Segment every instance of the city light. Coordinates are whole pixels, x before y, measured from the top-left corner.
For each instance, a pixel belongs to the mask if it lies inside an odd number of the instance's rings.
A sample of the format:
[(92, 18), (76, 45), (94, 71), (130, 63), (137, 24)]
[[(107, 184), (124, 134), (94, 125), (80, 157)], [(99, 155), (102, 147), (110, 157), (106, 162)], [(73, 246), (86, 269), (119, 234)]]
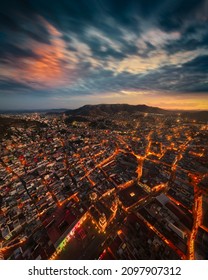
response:
[[(75, 127), (68, 126), (59, 115), (54, 117), (36, 114), (18, 116), (16, 120), (31, 122), (39, 120), (47, 121), (47, 127), (11, 128), (12, 139), (3, 138), (3, 148), (0, 163), (0, 170), (3, 179), (1, 187), (0, 204), (1, 233), (2, 237), (0, 253), (2, 258), (11, 258), (22, 259), (28, 251), (30, 259), (60, 259), (76, 246), (76, 257), (111, 258), (141, 258), (141, 253), (152, 248), (146, 244), (153, 244), (151, 254), (158, 258), (171, 259), (196, 259), (199, 254), (203, 259), (205, 252), (201, 251), (199, 235), (202, 229), (207, 235), (208, 230), (204, 217), (207, 200), (207, 179), (206, 166), (207, 154), (205, 145), (206, 131), (203, 124), (187, 125), (181, 115), (179, 124), (176, 117), (154, 114), (137, 118), (122, 113), (111, 117), (112, 124), (108, 131), (91, 127), (94, 117), (89, 116), (86, 124), (77, 122)], [(164, 248), (158, 254), (157, 247), (160, 245)], [(131, 126), (131, 122), (137, 122), (136, 128)], [(98, 250), (100, 245), (103, 249), (103, 254)], [(167, 126), (166, 121), (173, 124)]]

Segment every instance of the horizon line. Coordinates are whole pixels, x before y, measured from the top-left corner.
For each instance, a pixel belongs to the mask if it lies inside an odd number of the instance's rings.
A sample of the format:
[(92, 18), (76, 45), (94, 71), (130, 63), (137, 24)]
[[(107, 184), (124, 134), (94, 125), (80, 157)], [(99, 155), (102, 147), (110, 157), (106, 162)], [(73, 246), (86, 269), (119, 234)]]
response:
[(28, 108), (14, 109), (0, 109), (0, 113), (3, 112), (14, 112), (29, 111), (33, 112), (38, 111), (47, 111), (60, 110), (64, 111), (71, 110), (75, 110), (81, 108), (85, 106), (89, 106), (108, 105), (122, 105), (139, 106), (145, 106), (155, 108), (157, 108), (169, 111), (208, 111), (208, 108), (204, 109), (200, 108), (201, 109), (188, 109), (170, 108), (166, 108), (158, 106), (154, 106), (146, 104), (138, 104), (120, 103), (99, 103), (95, 104), (85, 104), (77, 107), (69, 108), (59, 108), (61, 107), (53, 108), (34, 108), (26, 109)]

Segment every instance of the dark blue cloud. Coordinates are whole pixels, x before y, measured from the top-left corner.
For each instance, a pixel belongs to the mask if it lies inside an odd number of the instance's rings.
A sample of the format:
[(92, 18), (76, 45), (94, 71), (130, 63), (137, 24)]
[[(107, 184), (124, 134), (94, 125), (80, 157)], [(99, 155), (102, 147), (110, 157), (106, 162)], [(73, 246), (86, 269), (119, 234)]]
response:
[(169, 54), (174, 54), (181, 51), (190, 51), (200, 49), (208, 49), (208, 22), (206, 23), (192, 23), (186, 28), (181, 32), (181, 36), (180, 38), (176, 40), (171, 42), (167, 42), (164, 47), (165, 51)]
[(197, 18), (198, 10), (203, 7), (203, 4), (207, 1), (205, 0), (187, 0), (183, 1), (179, 0), (171, 1), (173, 0), (169, 0), (165, 1), (162, 1), (164, 5), (163, 6), (159, 11), (158, 15), (158, 19), (159, 25), (163, 30), (167, 31), (180, 30), (188, 20), (193, 20)]
[[(62, 32), (64, 40), (69, 44), (69, 48), (74, 49), (69, 43), (70, 37), (76, 36), (82, 41), (89, 45), (95, 55), (106, 57), (109, 53), (114, 54), (115, 58), (121, 58), (133, 54), (138, 54), (138, 49), (135, 42), (127, 42), (123, 37), (122, 29), (133, 34), (139, 38), (141, 34), (141, 26), (144, 21), (154, 25), (166, 31), (179, 30), (183, 33), (183, 40), (177, 41), (175, 47), (167, 44), (167, 49), (174, 53), (180, 46), (183, 48), (195, 48), (195, 44), (206, 46), (207, 39), (200, 38), (198, 41), (196, 38), (186, 39), (186, 35), (190, 33), (191, 29), (197, 33), (198, 29), (197, 25), (200, 20), (197, 17), (199, 8), (202, 7), (206, 0), (142, 0), (138, 1), (134, 0), (98, 0), (78, 0), (59, 0), (61, 1), (39, 0), (34, 1), (26, 0), (8, 0), (1, 4), (1, 9), (0, 24), (3, 30), (8, 36), (19, 38), (20, 44), (23, 36), (27, 37), (43, 43), (50, 44), (50, 35), (48, 31), (40, 20), (40, 16), (45, 19)], [(93, 38), (87, 38), (86, 31), (91, 27), (98, 29), (106, 37), (118, 42), (122, 45), (121, 50), (122, 54), (117, 50), (110, 49), (102, 52), (99, 48), (102, 43), (93, 41)], [(192, 21), (197, 18), (195, 25), (189, 26), (187, 20)], [(182, 31), (184, 25), (186, 25), (186, 32)]]
[(203, 55), (199, 56), (194, 59), (183, 64), (184, 67), (192, 71), (201, 72), (207, 73), (208, 71), (208, 55)]
[(12, 61), (12, 60), (20, 58), (28, 58), (37, 59), (41, 57), (35, 53), (30, 49), (22, 48), (20, 46), (16, 46), (12, 44), (8, 43), (3, 43), (5, 44), (0, 45), (0, 61), (6, 63), (10, 61), (14, 62), (16, 61)]
[(12, 91), (10, 92), (15, 93), (14, 90), (18, 91), (21, 90), (30, 90), (30, 92), (33, 88), (30, 86), (21, 82), (10, 79), (0, 79), (0, 87), (1, 91), (9, 91), (7, 92)]

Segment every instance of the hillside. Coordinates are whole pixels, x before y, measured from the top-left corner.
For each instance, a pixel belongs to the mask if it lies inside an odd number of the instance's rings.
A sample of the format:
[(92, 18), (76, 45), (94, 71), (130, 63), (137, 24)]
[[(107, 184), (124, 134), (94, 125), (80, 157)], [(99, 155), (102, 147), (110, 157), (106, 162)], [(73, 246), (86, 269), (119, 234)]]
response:
[(65, 112), (67, 115), (71, 115), (76, 116), (76, 115), (89, 116), (105, 116), (117, 114), (122, 113), (126, 113), (133, 114), (141, 112), (147, 113), (151, 113), (162, 114), (168, 113), (168, 111), (161, 109), (157, 107), (152, 107), (145, 105), (138, 105), (118, 104), (100, 104), (98, 105), (86, 105), (74, 110), (68, 110)]

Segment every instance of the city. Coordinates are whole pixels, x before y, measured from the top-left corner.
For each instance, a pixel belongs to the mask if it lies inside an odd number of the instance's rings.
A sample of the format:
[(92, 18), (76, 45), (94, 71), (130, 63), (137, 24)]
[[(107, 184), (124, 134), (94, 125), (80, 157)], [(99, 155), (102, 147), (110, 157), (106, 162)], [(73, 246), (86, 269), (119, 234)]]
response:
[(161, 111), (153, 112), (137, 112), (129, 113), (117, 110), (116, 114), (108, 114), (108, 105), (104, 106), (105, 115), (99, 116), (90, 112), (80, 111), (74, 116), (71, 111), (59, 113), (40, 113), (2, 114), (0, 118), (1, 127), (0, 190), (0, 259), (30, 260), (47, 259), (53, 260), (88, 259), (109, 260), (113, 259), (124, 260), (146, 259), (179, 260), (208, 259), (208, 188), (208, 150), (207, 141), (208, 137), (207, 122), (188, 118), (180, 113), (165, 114)]
[[(144, 266), (155, 264), (152, 260), (171, 260), (171, 269), (180, 260), (185, 266), (188, 260), (202, 260), (194, 272), (205, 273), (199, 267), (208, 257), (208, 0), (58, 0), (7, 0), (0, 3), (0, 260), (30, 260), (62, 260), (74, 260), (79, 261), (98, 260), (101, 266), (105, 264), (105, 260), (125, 260), (124, 265), (130, 260), (137, 268), (140, 264), (131, 260), (147, 260)], [(6, 277), (12, 272), (16, 276), (15, 270), (4, 270)], [(193, 270), (190, 264), (186, 276)], [(21, 262), (14, 262), (17, 269)], [(119, 266), (124, 262), (115, 261)], [(30, 275), (22, 274), (21, 279)], [(182, 273), (169, 275), (186, 275)]]

